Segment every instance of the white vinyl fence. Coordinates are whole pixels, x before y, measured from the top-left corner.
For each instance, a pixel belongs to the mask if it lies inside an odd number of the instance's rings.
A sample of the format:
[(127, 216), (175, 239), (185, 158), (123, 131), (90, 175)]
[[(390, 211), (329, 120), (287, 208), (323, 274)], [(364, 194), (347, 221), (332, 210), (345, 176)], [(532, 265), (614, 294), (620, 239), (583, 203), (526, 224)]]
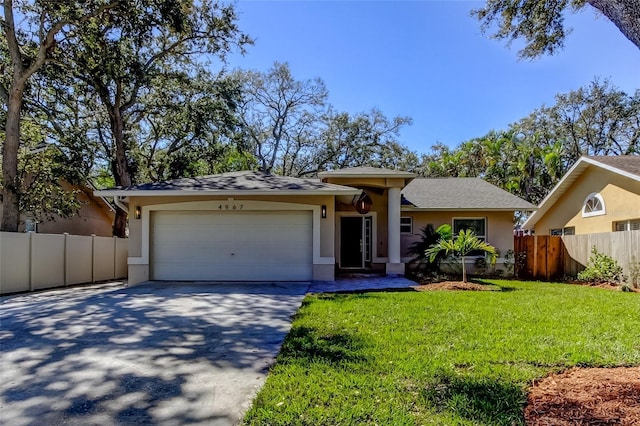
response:
[(82, 236), (62, 234), (14, 233), (0, 232), (0, 294), (37, 290), (114, 279), (126, 278), (127, 274), (128, 240), (112, 237)]
[(629, 275), (633, 263), (640, 262), (640, 230), (632, 230), (628, 231), (624, 231), (579, 235), (562, 236), (562, 238), (567, 255), (565, 258), (565, 273), (572, 276), (576, 276), (586, 266), (591, 255), (591, 249), (595, 246), (598, 251), (611, 257), (617, 261), (620, 266), (624, 268), (624, 273)]

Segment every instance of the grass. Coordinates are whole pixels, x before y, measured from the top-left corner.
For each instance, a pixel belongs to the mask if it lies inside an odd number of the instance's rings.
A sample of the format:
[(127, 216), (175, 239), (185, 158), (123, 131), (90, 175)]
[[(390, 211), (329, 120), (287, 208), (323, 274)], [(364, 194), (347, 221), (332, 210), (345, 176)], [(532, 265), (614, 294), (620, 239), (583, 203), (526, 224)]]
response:
[(640, 365), (640, 295), (631, 293), (615, 292), (581, 286), (496, 280), (486, 280), (502, 291), (480, 292), (384, 292), (356, 294), (314, 295), (306, 298), (284, 343), (276, 364), (245, 418), (246, 425), (515, 425), (524, 424), (522, 413), (528, 386), (536, 379), (572, 366), (609, 366)]

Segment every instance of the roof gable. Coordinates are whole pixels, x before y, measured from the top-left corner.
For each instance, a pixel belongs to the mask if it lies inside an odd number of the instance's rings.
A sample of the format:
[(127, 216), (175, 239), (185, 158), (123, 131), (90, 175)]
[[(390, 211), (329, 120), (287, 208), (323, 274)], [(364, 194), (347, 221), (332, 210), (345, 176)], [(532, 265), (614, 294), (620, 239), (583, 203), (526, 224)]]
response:
[(640, 181), (640, 156), (635, 156), (628, 155), (624, 156), (593, 156), (589, 157), (583, 156), (573, 165), (542, 201), (539, 205), (538, 211), (534, 212), (523, 224), (523, 228), (528, 229), (532, 229), (538, 221), (564, 194), (579, 177), (590, 167), (597, 167), (619, 175), (624, 176), (633, 180)]
[(534, 210), (535, 206), (520, 198), (479, 178), (418, 178), (409, 183), (402, 191), (404, 206), (427, 210), (451, 210), (455, 209), (476, 210), (506, 210), (510, 211), (521, 210)]

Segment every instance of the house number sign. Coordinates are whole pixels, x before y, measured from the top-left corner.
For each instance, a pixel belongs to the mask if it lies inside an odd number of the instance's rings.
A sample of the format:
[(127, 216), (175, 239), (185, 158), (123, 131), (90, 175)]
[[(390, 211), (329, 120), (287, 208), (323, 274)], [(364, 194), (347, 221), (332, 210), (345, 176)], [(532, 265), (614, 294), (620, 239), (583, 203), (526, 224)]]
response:
[(218, 207), (219, 210), (242, 210), (243, 208), (243, 204), (236, 204), (234, 203), (230, 204), (226, 203), (228, 204), (220, 204)]

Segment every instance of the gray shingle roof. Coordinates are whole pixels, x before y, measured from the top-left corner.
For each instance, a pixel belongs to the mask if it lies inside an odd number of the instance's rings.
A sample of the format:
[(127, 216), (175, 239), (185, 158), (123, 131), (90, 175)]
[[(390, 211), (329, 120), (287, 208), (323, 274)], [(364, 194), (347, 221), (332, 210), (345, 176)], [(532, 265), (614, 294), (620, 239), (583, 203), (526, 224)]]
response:
[(132, 195), (136, 193), (161, 191), (214, 192), (222, 191), (235, 192), (249, 191), (262, 192), (280, 192), (285, 191), (289, 193), (296, 192), (325, 192), (329, 193), (354, 192), (354, 188), (328, 183), (324, 183), (316, 179), (306, 179), (278, 176), (252, 171), (243, 171), (189, 178), (184, 178), (156, 183), (148, 183), (119, 189), (115, 191), (125, 191)]
[(640, 156), (625, 155), (623, 156), (593, 156), (585, 157), (593, 160), (603, 164), (635, 175), (640, 176)]
[(414, 206), (418, 208), (432, 210), (465, 209), (492, 210), (535, 210), (535, 206), (522, 199), (507, 192), (479, 178), (425, 178), (421, 179), (415, 179), (406, 186), (402, 192), (404, 206)]

